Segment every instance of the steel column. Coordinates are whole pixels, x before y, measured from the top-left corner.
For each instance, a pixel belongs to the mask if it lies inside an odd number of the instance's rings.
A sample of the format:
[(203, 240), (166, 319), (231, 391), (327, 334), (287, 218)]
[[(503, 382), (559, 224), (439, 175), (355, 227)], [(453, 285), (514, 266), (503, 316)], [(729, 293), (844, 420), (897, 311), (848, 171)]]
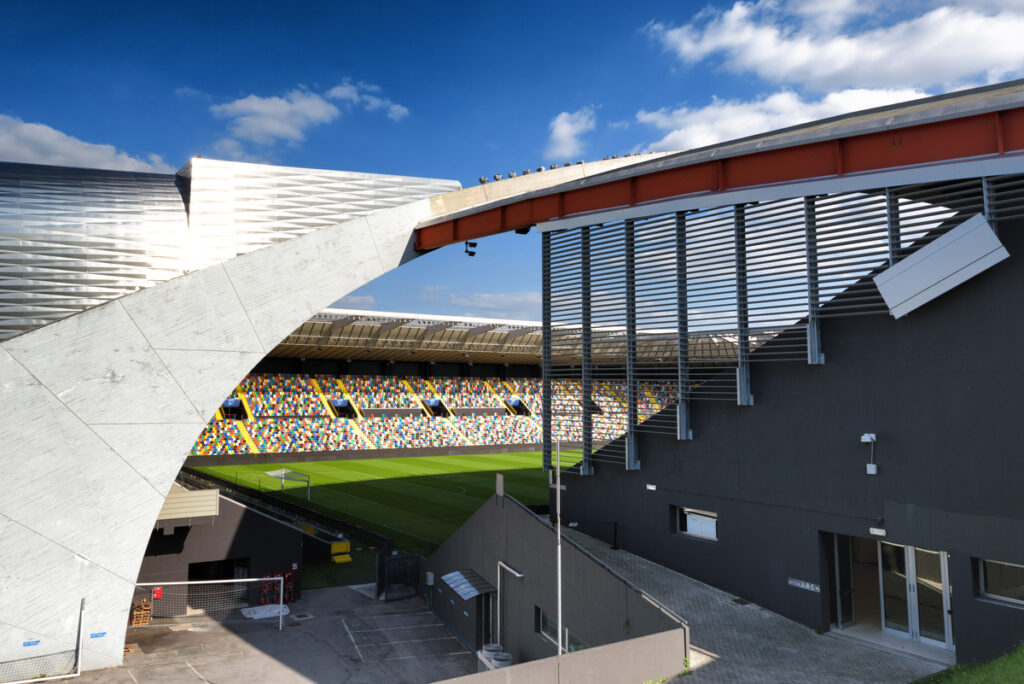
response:
[(590, 236), (591, 228), (585, 225), (580, 231), (581, 277), (581, 313), (582, 319), (581, 342), (582, 445), (583, 459), (580, 465), (580, 475), (593, 475), (593, 466), (591, 457), (593, 449), (592, 376), (592, 328), (591, 313), (592, 309)]
[(749, 311), (747, 269), (745, 205), (734, 205), (734, 243), (736, 290), (737, 334), (737, 358), (736, 381), (737, 405), (754, 405), (750, 384), (749, 355)]
[(675, 225), (677, 301), (677, 440), (692, 440), (693, 436), (690, 418), (689, 379), (689, 345), (688, 322), (686, 218), (685, 212), (677, 212)]
[(983, 177), (981, 180), (982, 184), (983, 206), (983, 212), (984, 216), (995, 233), (998, 234), (997, 224), (995, 218), (995, 191), (990, 177)]
[(901, 247), (899, 207), (899, 198), (889, 187), (885, 189), (886, 204), (887, 240), (889, 254), (888, 258), (890, 267), (896, 264), (898, 253)]
[(807, 327), (806, 334), (807, 360), (809, 365), (822, 365), (826, 361), (821, 347), (819, 311), (819, 285), (816, 206), (814, 197), (804, 197), (804, 208), (805, 245), (807, 304)]
[(543, 411), (542, 434), (543, 468), (550, 471), (552, 467), (552, 385), (551, 374), (552, 370), (551, 299), (551, 233), (547, 232), (542, 234), (542, 319), (543, 323), (542, 334), (542, 391)]
[(626, 470), (639, 470), (640, 466), (636, 446), (636, 434), (639, 421), (638, 414), (639, 385), (636, 364), (637, 343), (636, 278), (635, 228), (634, 221), (626, 220), (624, 226), (625, 250), (626, 306), (626, 364), (627, 386), (627, 423), (626, 444)]

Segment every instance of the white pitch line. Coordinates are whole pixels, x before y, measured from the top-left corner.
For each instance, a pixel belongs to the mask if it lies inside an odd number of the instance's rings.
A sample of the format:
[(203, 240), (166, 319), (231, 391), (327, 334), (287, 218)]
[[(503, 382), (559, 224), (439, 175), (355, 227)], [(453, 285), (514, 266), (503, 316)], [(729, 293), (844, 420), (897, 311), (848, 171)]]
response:
[(421, 624), (402, 626), (394, 626), (378, 628), (358, 630), (351, 630), (352, 633), (364, 633), (382, 631), (409, 629), (428, 627), (442, 626), (442, 623), (436, 622), (437, 623)]
[(444, 637), (421, 639), (406, 640), (369, 643), (364, 644), (364, 646), (379, 646), (409, 643), (416, 643), (443, 640), (457, 640), (457, 637), (451, 636)]
[(209, 684), (208, 680), (207, 680), (187, 661), (184, 662), (194, 674), (204, 683)]
[(404, 656), (380, 659), (375, 661), (366, 661), (369, 662), (382, 662), (395, 660), (421, 658), (436, 657), (445, 657), (459, 655), (463, 655), (476, 657), (476, 655), (467, 651), (461, 651), (457, 652), (453, 652), (440, 654), (432, 654), (420, 655)]
[(361, 662), (366, 662), (362, 655), (358, 645), (355, 641), (345, 619), (343, 619), (343, 625), (345, 628), (348, 635), (356, 650)]

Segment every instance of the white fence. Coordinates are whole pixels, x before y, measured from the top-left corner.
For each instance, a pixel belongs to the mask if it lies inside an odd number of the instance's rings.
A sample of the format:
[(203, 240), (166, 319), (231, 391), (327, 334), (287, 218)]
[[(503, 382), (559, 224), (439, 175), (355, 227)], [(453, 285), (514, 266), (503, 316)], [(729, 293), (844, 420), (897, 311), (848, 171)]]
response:
[(288, 613), (284, 603), (285, 594), (284, 577), (266, 577), (223, 580), (137, 583), (129, 617), (129, 628), (161, 627), (214, 622), (240, 621), (249, 618), (277, 617), (279, 630), (283, 629), (283, 616)]

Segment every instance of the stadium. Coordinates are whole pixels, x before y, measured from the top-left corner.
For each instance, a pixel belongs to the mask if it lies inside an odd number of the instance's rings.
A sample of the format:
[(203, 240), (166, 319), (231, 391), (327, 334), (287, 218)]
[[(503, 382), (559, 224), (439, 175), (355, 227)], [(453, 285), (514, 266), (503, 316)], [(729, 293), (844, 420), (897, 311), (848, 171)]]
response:
[[(896, 651), (933, 665), (991, 659), (1024, 639), (1024, 513), (1015, 484), (1022, 476), (1017, 391), (1024, 374), (1015, 347), (1021, 316), (1016, 254), (1024, 208), (1024, 83), (1016, 81), (838, 117), (697, 150), (580, 163), (460, 190), (450, 181), (192, 159), (178, 174), (145, 174), (0, 163), (0, 250), (5, 256), (0, 358), (5, 410), (0, 560), (6, 573), (0, 604), (0, 666), (9, 680), (120, 666), (128, 627), (157, 617), (151, 582), (153, 540), (225, 513), (168, 509), (181, 484), (246, 500), (265, 529), (290, 519), (272, 564), (304, 554), (319, 535), (325, 557), (352, 555), (361, 537), (389, 550), (377, 568), (378, 583), (411, 591), (472, 652), (497, 643), (517, 666), (592, 667), (601, 653), (629, 669), (645, 659), (671, 676), (693, 662), (703, 623), (697, 604), (663, 599), (615, 566), (609, 548), (681, 574), (672, 592), (695, 580), (728, 593), (732, 610), (752, 604), (847, 648), (876, 648), (879, 663)], [(329, 308), (343, 295), (426, 252), (503, 232), (540, 232), (544, 320), (518, 321)], [(263, 574), (255, 555), (244, 577), (223, 556), (203, 570), (236, 583)], [(570, 546), (564, 595), (552, 561), (556, 534)], [(272, 604), (294, 589), (283, 574)], [(334, 548), (323, 532), (343, 534), (349, 546)], [(608, 654), (628, 643), (637, 660)], [(725, 658), (706, 671), (732, 673)]]

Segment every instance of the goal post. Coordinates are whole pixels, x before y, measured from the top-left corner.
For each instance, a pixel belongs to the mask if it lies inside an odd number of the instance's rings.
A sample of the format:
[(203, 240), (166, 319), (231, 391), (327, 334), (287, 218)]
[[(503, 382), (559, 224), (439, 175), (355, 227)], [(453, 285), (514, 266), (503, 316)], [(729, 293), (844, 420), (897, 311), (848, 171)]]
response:
[(289, 481), (304, 482), (306, 486), (306, 491), (307, 501), (311, 500), (311, 484), (309, 475), (285, 468), (281, 468), (280, 470), (268, 471), (265, 474), (273, 478), (281, 479), (280, 491), (283, 493), (285, 489), (285, 481)]
[(285, 605), (285, 578), (282, 576), (170, 582), (136, 583), (129, 619), (129, 628), (162, 627), (215, 622), (219, 623), (271, 617), (278, 617), (278, 630), (283, 630), (283, 617), (289, 611)]

